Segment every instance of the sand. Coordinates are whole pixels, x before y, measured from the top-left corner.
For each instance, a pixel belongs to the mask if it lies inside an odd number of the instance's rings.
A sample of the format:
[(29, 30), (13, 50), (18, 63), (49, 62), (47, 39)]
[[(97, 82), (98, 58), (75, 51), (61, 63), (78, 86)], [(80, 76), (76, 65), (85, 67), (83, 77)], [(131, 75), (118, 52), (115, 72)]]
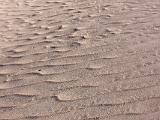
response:
[(160, 0), (0, 0), (0, 120), (159, 120), (160, 118), (160, 13)]

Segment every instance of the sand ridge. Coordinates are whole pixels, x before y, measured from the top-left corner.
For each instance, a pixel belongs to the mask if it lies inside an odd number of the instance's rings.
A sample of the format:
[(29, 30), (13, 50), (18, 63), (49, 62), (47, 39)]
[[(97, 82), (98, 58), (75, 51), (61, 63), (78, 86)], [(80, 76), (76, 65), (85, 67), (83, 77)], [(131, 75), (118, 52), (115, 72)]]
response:
[(5, 0), (0, 0), (0, 120), (160, 120), (160, 56), (160, 44), (159, 40), (160, 36), (160, 1), (158, 0), (92, 0)]

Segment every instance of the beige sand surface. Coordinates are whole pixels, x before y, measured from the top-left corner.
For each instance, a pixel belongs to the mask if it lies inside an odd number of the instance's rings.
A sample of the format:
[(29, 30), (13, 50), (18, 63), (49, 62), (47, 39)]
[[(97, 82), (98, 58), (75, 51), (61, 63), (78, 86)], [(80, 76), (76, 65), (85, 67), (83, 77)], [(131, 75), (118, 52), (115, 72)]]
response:
[(0, 0), (0, 120), (160, 120), (160, 0)]

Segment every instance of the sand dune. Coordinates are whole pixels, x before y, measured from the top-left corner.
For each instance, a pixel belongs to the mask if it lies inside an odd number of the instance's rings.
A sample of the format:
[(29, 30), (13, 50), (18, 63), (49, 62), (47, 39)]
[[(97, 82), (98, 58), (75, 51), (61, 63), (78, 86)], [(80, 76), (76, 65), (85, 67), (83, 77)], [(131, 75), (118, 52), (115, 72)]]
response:
[(67, 0), (0, 0), (0, 120), (160, 120), (160, 40), (160, 1), (158, 0)]

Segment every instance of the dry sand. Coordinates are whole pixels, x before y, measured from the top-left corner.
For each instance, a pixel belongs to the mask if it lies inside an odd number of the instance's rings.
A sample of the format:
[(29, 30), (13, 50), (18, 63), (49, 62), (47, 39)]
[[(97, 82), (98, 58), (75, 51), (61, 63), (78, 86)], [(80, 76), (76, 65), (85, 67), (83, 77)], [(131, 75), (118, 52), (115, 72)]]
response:
[(160, 120), (160, 0), (0, 0), (0, 120)]

